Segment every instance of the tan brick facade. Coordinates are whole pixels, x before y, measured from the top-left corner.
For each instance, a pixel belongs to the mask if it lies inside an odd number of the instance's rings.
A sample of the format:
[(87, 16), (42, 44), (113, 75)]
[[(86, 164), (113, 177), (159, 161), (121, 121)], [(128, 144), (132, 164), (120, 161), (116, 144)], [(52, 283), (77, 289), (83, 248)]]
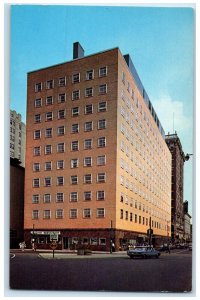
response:
[[(94, 238), (98, 236), (98, 241), (94, 240), (92, 245), (109, 247), (108, 239), (112, 238), (118, 248), (128, 232), (129, 239), (138, 235), (145, 235), (149, 226), (150, 215), (152, 220), (152, 227), (155, 235), (165, 237), (170, 234), (167, 223), (170, 219), (171, 155), (146, 104), (136, 85), (132, 75), (119, 49), (110, 50), (58, 65), (28, 73), (27, 134), (25, 189), (25, 218), (24, 222), (27, 238), (33, 228), (38, 235), (38, 242), (47, 243), (49, 237), (42, 239), (42, 231), (59, 231), (60, 247), (67, 247), (65, 238), (69, 237), (71, 246), (74, 238), (83, 238), (87, 230), (94, 232)], [(124, 233), (109, 235), (111, 223), (113, 229)], [(102, 229), (105, 233), (100, 242), (99, 233)]]

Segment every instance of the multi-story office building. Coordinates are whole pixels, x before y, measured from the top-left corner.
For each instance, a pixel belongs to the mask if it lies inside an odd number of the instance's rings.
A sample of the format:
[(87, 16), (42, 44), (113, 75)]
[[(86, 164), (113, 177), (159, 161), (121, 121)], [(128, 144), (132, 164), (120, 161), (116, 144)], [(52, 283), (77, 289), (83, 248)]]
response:
[(159, 120), (133, 65), (129, 55), (123, 56), (118, 48), (113, 49), (84, 57), (84, 50), (75, 42), (74, 60), (68, 62), (38, 70), (28, 73), (27, 132), (25, 189), (25, 237), (28, 244), (34, 234), (38, 247), (48, 247), (52, 232), (58, 235), (59, 247), (69, 248), (78, 242), (86, 244), (93, 249), (109, 250), (112, 238), (117, 250), (125, 244), (148, 241), (147, 231), (150, 227), (153, 231), (152, 240), (167, 238), (171, 233), (171, 154), (165, 142), (165, 135)]
[(182, 146), (179, 138), (176, 132), (174, 134), (170, 134), (166, 135), (166, 142), (172, 155), (172, 180), (171, 197), (172, 201), (171, 208), (171, 222), (172, 226), (171, 230), (172, 234), (172, 239), (174, 242), (178, 242), (184, 239), (184, 216), (183, 193), (183, 189), (184, 169), (185, 155), (182, 149)]
[(26, 128), (25, 124), (21, 121), (21, 114), (19, 114), (14, 110), (10, 110), (10, 157), (13, 158), (19, 159), (21, 162), (21, 166), (25, 167), (25, 154), (26, 132)]

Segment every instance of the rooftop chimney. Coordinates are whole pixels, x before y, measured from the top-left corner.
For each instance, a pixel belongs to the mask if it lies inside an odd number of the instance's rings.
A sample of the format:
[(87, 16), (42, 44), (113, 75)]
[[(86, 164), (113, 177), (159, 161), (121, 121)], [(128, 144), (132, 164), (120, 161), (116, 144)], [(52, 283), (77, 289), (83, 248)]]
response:
[(75, 42), (74, 44), (73, 42), (73, 59), (76, 59), (84, 57), (84, 50), (80, 44), (79, 42)]

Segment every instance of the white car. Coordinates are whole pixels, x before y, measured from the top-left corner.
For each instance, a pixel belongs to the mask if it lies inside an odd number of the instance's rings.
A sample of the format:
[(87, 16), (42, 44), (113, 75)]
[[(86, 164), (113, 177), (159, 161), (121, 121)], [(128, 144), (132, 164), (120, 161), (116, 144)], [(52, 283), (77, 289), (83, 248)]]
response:
[(134, 248), (130, 249), (127, 251), (127, 255), (131, 258), (139, 257), (144, 258), (159, 258), (160, 254), (160, 252), (152, 247), (153, 246), (135, 246)]

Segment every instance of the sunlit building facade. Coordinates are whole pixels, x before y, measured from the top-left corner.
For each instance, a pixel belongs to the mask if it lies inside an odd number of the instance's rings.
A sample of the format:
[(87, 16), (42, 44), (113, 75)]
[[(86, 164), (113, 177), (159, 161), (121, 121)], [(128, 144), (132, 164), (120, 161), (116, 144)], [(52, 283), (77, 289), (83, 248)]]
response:
[(91, 249), (109, 250), (112, 239), (117, 250), (122, 249), (129, 244), (148, 242), (147, 229), (152, 228), (152, 242), (160, 241), (167, 238), (171, 235), (171, 154), (165, 142), (165, 135), (160, 122), (136, 71), (129, 55), (123, 56), (118, 48), (105, 51), (96, 54), (85, 56), (80, 44), (76, 43), (73, 60), (65, 63), (38, 70), (28, 73), (27, 126), (26, 168), (25, 181), (25, 209), (24, 218), (25, 238), (28, 244), (34, 236), (38, 247), (48, 248), (52, 234), (58, 235), (58, 248), (70, 249), (79, 244), (85, 244)]

